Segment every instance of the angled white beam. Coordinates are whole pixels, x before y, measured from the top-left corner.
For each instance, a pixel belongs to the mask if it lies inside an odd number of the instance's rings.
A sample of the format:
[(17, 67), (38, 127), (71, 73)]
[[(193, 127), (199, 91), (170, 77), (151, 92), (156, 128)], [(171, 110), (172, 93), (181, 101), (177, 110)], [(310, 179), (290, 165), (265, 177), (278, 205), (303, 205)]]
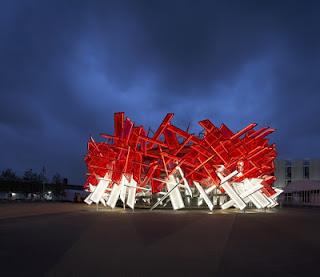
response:
[(116, 203), (119, 198), (121, 187), (121, 186), (115, 183), (114, 182), (112, 189), (112, 190), (108, 199), (107, 204), (109, 206), (112, 208), (115, 208)]
[(221, 209), (227, 209), (235, 205), (234, 201), (232, 199), (226, 202), (221, 205), (220, 204)]
[[(207, 188), (204, 190), (207, 195), (208, 195), (218, 186), (215, 185), (210, 186), (209, 188)], [(201, 194), (199, 197), (200, 198), (202, 198)]]
[(114, 208), (119, 198), (122, 187), (122, 185), (123, 187), (125, 182), (125, 178), (123, 175), (121, 179), (120, 185), (119, 185), (115, 183), (114, 182), (113, 187), (108, 200), (106, 204), (112, 208)]
[(110, 182), (107, 178), (108, 177), (108, 173), (106, 173), (105, 178), (101, 179), (95, 189), (91, 195), (90, 200), (95, 203), (99, 203), (100, 199), (105, 192), (107, 188), (108, 187)]
[(283, 191), (283, 190), (276, 188), (273, 189), (277, 192), (276, 193), (269, 197), (266, 196), (271, 203), (271, 204), (266, 207), (271, 208), (272, 208), (278, 205), (279, 205), (279, 204), (276, 199), (277, 199), (277, 198)]
[[(262, 184), (257, 182), (253, 185), (246, 179), (243, 182), (239, 183), (235, 183), (234, 187), (237, 192), (242, 199), (246, 204), (252, 201), (254, 205), (258, 208), (261, 208), (261, 206), (257, 200), (251, 196), (251, 195), (256, 192), (263, 188)], [(230, 200), (222, 205), (221, 208), (225, 209), (237, 204), (232, 200)]]
[(274, 188), (274, 191), (275, 189), (276, 193), (269, 197), (271, 198), (275, 200), (276, 200), (276, 199), (283, 191), (283, 190), (278, 188)]
[(136, 191), (137, 187), (137, 183), (132, 177), (131, 180), (128, 186), (128, 190), (127, 205), (132, 209), (134, 209), (135, 203)]
[(234, 171), (228, 175), (227, 176), (223, 176), (220, 172), (217, 172), (217, 174), (221, 181), (220, 183), (222, 184), (228, 181), (232, 178), (238, 174), (238, 171), (236, 170)]
[(222, 187), (234, 202), (240, 210), (243, 210), (246, 206), (245, 202), (241, 199), (241, 198), (229, 184), (230, 183), (226, 181), (222, 184), (221, 185)]
[(127, 186), (125, 186), (129, 183), (128, 182), (127, 178), (123, 176), (124, 180), (124, 182), (122, 186), (121, 185), (120, 196), (121, 201), (125, 204), (126, 193), (127, 191)]
[(88, 204), (89, 205), (91, 205), (93, 201), (91, 200), (92, 192), (95, 190), (96, 186), (93, 186), (90, 182), (89, 184), (89, 188), (90, 194), (85, 198), (84, 202)]
[(226, 176), (223, 176), (221, 172), (219, 172), (219, 170), (216, 172), (221, 181), (221, 186), (226, 192), (234, 202), (235, 205), (241, 210), (243, 210), (246, 206), (245, 202), (244, 202), (241, 198), (231, 186), (228, 181), (232, 178), (238, 174), (238, 171), (236, 170), (232, 172), (232, 173)]
[(277, 201), (276, 201), (270, 197), (269, 197), (265, 195), (264, 195), (268, 200), (270, 203), (267, 207), (267, 208), (271, 208), (277, 206), (278, 205)]
[(105, 202), (103, 195), (100, 199), (100, 201), (105, 207), (106, 205), (106, 200)]
[(180, 183), (176, 182), (176, 181), (173, 175), (169, 175), (167, 185), (168, 193), (170, 190), (170, 192), (169, 196), (174, 210), (180, 209), (185, 207), (181, 194), (178, 187), (176, 186)]
[(184, 185), (185, 188), (187, 193), (185, 194), (191, 196), (192, 198), (192, 192), (191, 190), (188, 182), (184, 176), (184, 174), (182, 170), (178, 165), (176, 168), (178, 171), (183, 181)]
[(92, 195), (92, 191), (85, 199), (84, 202), (88, 204), (89, 205), (91, 205), (93, 201), (90, 199)]
[[(150, 209), (151, 210), (155, 209), (156, 207), (162, 203), (163, 203), (164, 199), (166, 199), (172, 192), (172, 191), (180, 185), (179, 181), (178, 183), (177, 183), (169, 190), (161, 197), (162, 198), (158, 200)], [(167, 184), (169, 181), (168, 179), (167, 181), (162, 181)], [(173, 179), (175, 178), (173, 177), (172, 177)], [(168, 190), (168, 185), (167, 188)]]
[(265, 197), (263, 193), (260, 191), (258, 191), (254, 193), (250, 196), (252, 197), (259, 203), (262, 208), (266, 208), (269, 204), (270, 206), (270, 201), (268, 201), (267, 197)]
[[(259, 191), (261, 189), (257, 190), (253, 190), (255, 191), (246, 197), (254, 204), (257, 209), (259, 209), (263, 208), (263, 203), (256, 198), (258, 197), (255, 197), (255, 193)], [(254, 187), (252, 184), (252, 179), (246, 179), (244, 180), (243, 181), (243, 185), (246, 190), (250, 191), (251, 190), (252, 192), (252, 188)], [(260, 184), (261, 186), (261, 182), (257, 184)]]
[(202, 187), (198, 182), (194, 181), (193, 182), (198, 190), (201, 196), (204, 200), (211, 211), (213, 210), (213, 205), (209, 198), (208, 197), (208, 196)]
[(259, 191), (262, 187), (263, 189), (263, 185), (259, 184), (252, 186), (249, 188), (244, 190), (244, 192), (240, 194), (241, 199), (242, 198), (246, 198), (257, 191)]
[(209, 187), (210, 188), (205, 189), (206, 194), (210, 194), (217, 186), (215, 184)]
[(116, 205), (119, 198), (121, 187), (121, 186), (115, 183), (114, 182), (112, 189), (112, 190), (108, 199), (107, 204), (107, 205), (113, 209)]

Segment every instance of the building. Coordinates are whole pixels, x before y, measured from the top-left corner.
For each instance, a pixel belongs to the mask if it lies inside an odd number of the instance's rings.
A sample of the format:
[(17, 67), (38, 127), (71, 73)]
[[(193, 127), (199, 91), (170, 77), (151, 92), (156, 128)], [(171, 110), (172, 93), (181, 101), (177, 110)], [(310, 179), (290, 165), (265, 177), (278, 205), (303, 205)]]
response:
[(275, 183), (275, 187), (281, 188), (285, 191), (279, 196), (279, 202), (284, 205), (307, 206), (320, 206), (320, 159), (301, 159), (299, 160), (276, 160), (276, 166), (275, 175), (277, 179)]
[(284, 191), (278, 200), (284, 205), (307, 206), (320, 206), (320, 181), (306, 180), (301, 181), (295, 181), (291, 183), (285, 187)]
[(301, 159), (297, 160), (276, 160), (275, 165), (275, 175), (277, 179), (275, 183), (275, 187), (284, 188), (291, 183), (297, 181), (309, 180), (316, 181), (320, 180), (320, 159)]

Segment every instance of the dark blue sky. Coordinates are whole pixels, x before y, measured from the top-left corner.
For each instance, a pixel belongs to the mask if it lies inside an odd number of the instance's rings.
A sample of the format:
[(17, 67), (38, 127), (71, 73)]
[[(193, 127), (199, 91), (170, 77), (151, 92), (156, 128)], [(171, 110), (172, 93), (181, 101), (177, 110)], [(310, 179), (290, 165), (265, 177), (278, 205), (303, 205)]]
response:
[(208, 118), (218, 125), (224, 122), (235, 131), (252, 122), (276, 128), (277, 132), (269, 138), (278, 145), (279, 157), (284, 158), (320, 157), (320, 93), (320, 5), (318, 1), (131, 1), (15, 1), (0, 1), (0, 170), (9, 167), (20, 173), (29, 168), (39, 171), (45, 165), (49, 176), (57, 172), (68, 177), (72, 183), (82, 183), (85, 172), (84, 157), (89, 134), (98, 139), (101, 132), (113, 133), (113, 112), (124, 111), (135, 123), (156, 128), (167, 112), (175, 112), (174, 124), (185, 129), (191, 121), (191, 129), (197, 130), (197, 121)]

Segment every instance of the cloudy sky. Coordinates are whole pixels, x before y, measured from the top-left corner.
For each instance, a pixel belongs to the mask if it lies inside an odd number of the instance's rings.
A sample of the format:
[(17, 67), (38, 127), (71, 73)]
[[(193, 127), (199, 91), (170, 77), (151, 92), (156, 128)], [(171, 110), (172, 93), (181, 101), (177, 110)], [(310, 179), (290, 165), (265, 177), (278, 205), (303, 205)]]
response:
[(316, 1), (122, 1), (20, 1), (7, 0), (0, 3), (0, 169), (11, 168), (20, 173), (29, 168), (39, 172), (44, 165), (49, 176), (57, 172), (69, 178), (71, 183), (82, 184), (85, 173), (84, 157), (86, 150), (86, 142), (90, 134), (98, 140), (100, 132), (113, 133), (113, 112), (124, 111), (135, 122), (155, 129), (167, 112), (175, 112), (174, 124), (186, 129), (190, 121), (192, 131), (198, 130), (197, 121), (208, 118), (218, 125), (224, 122), (235, 131), (252, 122), (276, 128), (277, 132), (269, 138), (278, 145), (279, 158), (297, 158), (320, 157), (320, 3)]

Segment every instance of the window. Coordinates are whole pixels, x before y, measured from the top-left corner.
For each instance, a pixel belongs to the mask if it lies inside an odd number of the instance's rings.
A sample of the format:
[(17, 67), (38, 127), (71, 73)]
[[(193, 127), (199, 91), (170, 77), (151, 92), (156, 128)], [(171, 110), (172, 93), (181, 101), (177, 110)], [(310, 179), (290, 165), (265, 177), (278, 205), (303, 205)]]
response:
[(305, 179), (309, 179), (309, 166), (304, 166), (303, 169), (303, 178)]
[(292, 173), (292, 168), (290, 167), (286, 167), (286, 178), (287, 178), (291, 179)]

